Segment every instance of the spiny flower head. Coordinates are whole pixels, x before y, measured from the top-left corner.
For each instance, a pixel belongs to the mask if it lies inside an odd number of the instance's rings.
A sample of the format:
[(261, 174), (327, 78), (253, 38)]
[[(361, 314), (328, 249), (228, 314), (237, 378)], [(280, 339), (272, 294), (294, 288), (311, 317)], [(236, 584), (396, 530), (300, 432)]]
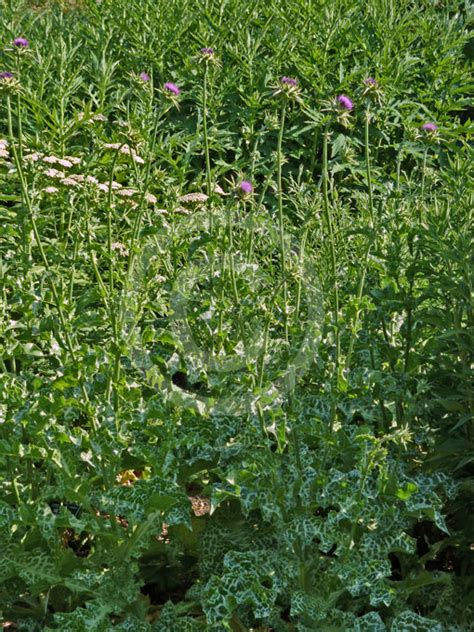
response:
[(237, 191), (238, 195), (243, 196), (241, 197), (247, 196), (251, 194), (253, 190), (253, 187), (251, 182), (247, 180), (243, 180), (238, 184)]
[(215, 54), (215, 49), (211, 47), (202, 47), (197, 56), (197, 61), (203, 63), (211, 63), (217, 66), (220, 66), (219, 60)]
[(435, 123), (429, 122), (426, 123), (421, 126), (421, 127), (425, 132), (433, 134), (438, 131), (438, 127)]
[(2, 71), (0, 74), (0, 92), (5, 92), (7, 93), (12, 92), (19, 91), (20, 85), (18, 81), (15, 77), (13, 73), (9, 71)]
[(289, 100), (293, 100), (302, 103), (302, 99), (300, 95), (300, 90), (297, 78), (286, 76), (280, 77), (278, 85), (274, 87), (274, 91), (272, 96), (280, 96)]
[(368, 77), (363, 80), (363, 84), (362, 97), (378, 103), (380, 105), (382, 101), (383, 94), (380, 86), (378, 82), (374, 77)]
[(171, 93), (176, 96), (180, 94), (181, 90), (180, 89), (175, 83), (171, 82), (166, 82), (163, 87), (165, 91), (167, 91)]
[(26, 38), (22, 37), (18, 37), (13, 40), (13, 44), (18, 48), (25, 48), (29, 47), (29, 42)]
[(143, 72), (140, 73), (139, 78), (144, 82), (146, 82), (150, 81), (151, 78), (149, 74), (143, 71)]
[(336, 96), (336, 100), (339, 106), (344, 110), (348, 111), (348, 112), (352, 111), (352, 110), (354, 106), (352, 100), (347, 96), (343, 94)]

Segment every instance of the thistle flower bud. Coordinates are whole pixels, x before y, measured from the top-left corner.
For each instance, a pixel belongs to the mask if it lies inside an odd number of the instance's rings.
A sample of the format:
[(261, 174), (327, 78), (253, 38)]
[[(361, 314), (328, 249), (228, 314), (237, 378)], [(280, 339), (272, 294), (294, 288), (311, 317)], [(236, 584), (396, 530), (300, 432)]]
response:
[(272, 96), (276, 97), (277, 96), (302, 103), (301, 92), (299, 87), (298, 80), (294, 78), (286, 76), (281, 76), (278, 85), (274, 87), (274, 91)]
[(12, 93), (19, 91), (20, 85), (18, 81), (15, 77), (13, 73), (9, 71), (2, 71), (0, 74), (0, 92)]
[(427, 122), (421, 126), (421, 129), (428, 133), (433, 134), (437, 132), (438, 128), (438, 127), (435, 123), (429, 122)]

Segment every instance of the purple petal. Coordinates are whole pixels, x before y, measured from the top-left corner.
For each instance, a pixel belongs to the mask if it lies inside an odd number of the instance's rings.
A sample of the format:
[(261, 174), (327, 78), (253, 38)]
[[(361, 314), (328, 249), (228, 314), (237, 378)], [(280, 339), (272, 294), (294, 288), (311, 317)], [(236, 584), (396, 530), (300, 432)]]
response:
[(29, 41), (25, 38), (21, 37), (17, 37), (19, 38), (14, 39), (13, 44), (18, 47), (23, 47), (25, 48), (29, 46)]
[(164, 85), (164, 89), (171, 93), (175, 95), (179, 95), (181, 91), (179, 87), (175, 84), (171, 82), (166, 82)]
[(253, 187), (251, 182), (247, 180), (244, 180), (240, 182), (239, 187), (240, 191), (245, 194), (249, 194), (253, 192)]
[(340, 106), (344, 109), (348, 111), (352, 110), (354, 106), (352, 101), (348, 96), (344, 95), (340, 95), (338, 96), (337, 97), (337, 101)]

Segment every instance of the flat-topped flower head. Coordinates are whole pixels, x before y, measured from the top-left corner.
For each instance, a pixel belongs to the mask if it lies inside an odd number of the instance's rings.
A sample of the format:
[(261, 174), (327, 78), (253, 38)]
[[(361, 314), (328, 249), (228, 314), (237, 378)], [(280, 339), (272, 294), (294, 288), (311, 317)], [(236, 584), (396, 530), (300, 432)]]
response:
[(423, 124), (421, 128), (426, 132), (429, 133), (433, 134), (434, 133), (438, 130), (438, 126), (434, 123), (430, 122), (426, 122), (428, 123)]
[(171, 82), (166, 82), (163, 87), (165, 91), (166, 91), (176, 96), (180, 94), (181, 91), (179, 87), (175, 84)]
[(250, 195), (253, 191), (253, 187), (251, 182), (247, 180), (243, 180), (238, 184), (237, 189), (237, 194), (243, 197)]
[(13, 40), (14, 47), (15, 46), (18, 48), (25, 48), (29, 47), (29, 42), (26, 38), (22, 37), (19, 37)]
[(150, 81), (151, 78), (149, 74), (143, 71), (143, 72), (140, 73), (139, 77), (141, 81), (146, 82)]
[(338, 96), (337, 95), (336, 100), (339, 106), (344, 110), (348, 112), (352, 111), (354, 106), (352, 100), (347, 96), (343, 94), (342, 94)]

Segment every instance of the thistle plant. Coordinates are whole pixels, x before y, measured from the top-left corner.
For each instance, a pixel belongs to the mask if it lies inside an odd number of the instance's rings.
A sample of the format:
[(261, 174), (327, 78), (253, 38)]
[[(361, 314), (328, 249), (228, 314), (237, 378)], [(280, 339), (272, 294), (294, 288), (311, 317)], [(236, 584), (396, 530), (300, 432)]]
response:
[[(8, 0), (0, 14), (0, 378), (0, 619), (24, 630), (207, 632), (218, 630), (452, 631), (470, 629), (472, 620), (472, 528), (466, 517), (472, 505), (472, 281), (470, 268), (473, 179), (469, 148), (469, 26), (465, 11), (447, 11), (416, 1), (387, 12), (380, 2), (361, 12), (354, 3), (308, 2), (266, 3), (174, 3), (141, 1), (32, 3)], [(219, 41), (227, 71), (215, 82), (216, 51), (209, 47), (195, 53), (196, 41)], [(295, 73), (278, 79), (268, 102), (268, 77), (278, 77), (282, 62)], [(378, 74), (354, 83), (369, 59)], [(322, 111), (306, 107), (312, 96), (325, 100)], [(399, 51), (396, 64), (386, 62), (392, 51)], [(321, 13), (316, 34), (310, 27)]]

